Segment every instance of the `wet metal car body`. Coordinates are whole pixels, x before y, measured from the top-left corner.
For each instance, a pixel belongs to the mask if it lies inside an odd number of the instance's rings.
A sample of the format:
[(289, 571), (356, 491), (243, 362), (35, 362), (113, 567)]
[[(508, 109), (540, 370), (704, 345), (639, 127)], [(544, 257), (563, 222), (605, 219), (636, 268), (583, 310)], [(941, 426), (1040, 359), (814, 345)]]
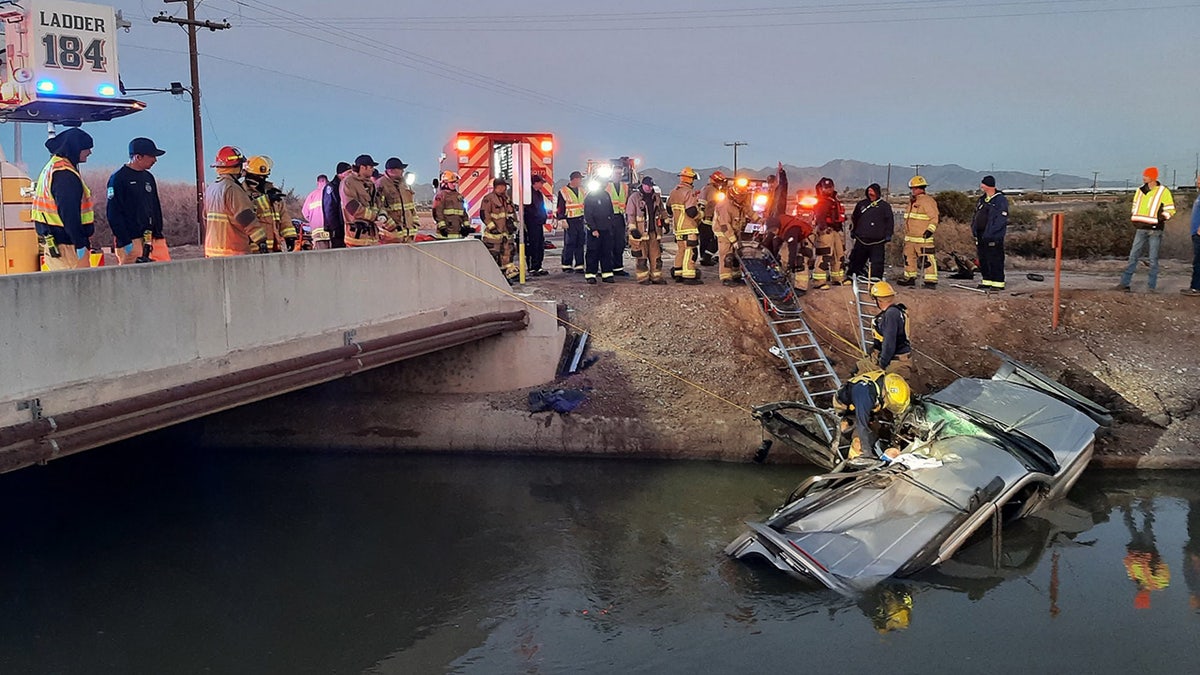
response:
[[(849, 594), (865, 590), (890, 577), (904, 577), (948, 559), (980, 528), (1029, 515), (1046, 503), (1066, 495), (1092, 457), (1096, 431), (1112, 422), (1106, 409), (998, 352), (1003, 363), (991, 380), (963, 378), (917, 402), (912, 411), (896, 424), (894, 444), (907, 454), (920, 457), (927, 467), (914, 469), (898, 462), (839, 461), (829, 473), (812, 477), (798, 487), (767, 521), (748, 523), (750, 529), (726, 547), (726, 553), (740, 559), (759, 557), (795, 576), (814, 579), (831, 588)], [(809, 451), (799, 448), (818, 465), (840, 459), (836, 452), (811, 442)]]

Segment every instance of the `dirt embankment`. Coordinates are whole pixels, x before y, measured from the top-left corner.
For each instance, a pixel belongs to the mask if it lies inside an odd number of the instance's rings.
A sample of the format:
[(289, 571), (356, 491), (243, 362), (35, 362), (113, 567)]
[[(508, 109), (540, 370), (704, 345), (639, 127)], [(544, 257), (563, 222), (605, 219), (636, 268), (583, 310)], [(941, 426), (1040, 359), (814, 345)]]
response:
[[(1200, 350), (1196, 345), (1200, 301), (1177, 293), (1187, 282), (1185, 265), (1165, 263), (1157, 293), (1111, 291), (1120, 266), (1115, 260), (1064, 274), (1059, 330), (1052, 330), (1053, 277), (1043, 261), (1013, 261), (1006, 292), (991, 295), (953, 287), (946, 280), (935, 290), (900, 288), (900, 299), (908, 308), (920, 375), (928, 388), (940, 388), (959, 376), (989, 377), (998, 364), (985, 348), (991, 346), (1029, 364), (1112, 409), (1118, 424), (1097, 446), (1102, 463), (1115, 466), (1200, 466)], [(774, 344), (748, 288), (722, 288), (707, 267), (705, 286), (640, 286), (625, 278), (615, 284), (585, 285), (577, 275), (553, 273), (524, 287), (535, 298), (553, 298), (570, 307), (569, 322), (591, 331), (595, 339), (591, 353), (600, 357), (593, 367), (564, 381), (559, 386), (590, 389), (588, 401), (572, 415), (645, 418), (652, 414), (661, 434), (703, 442), (706, 417), (746, 417), (742, 407), (796, 396), (795, 384), (768, 349)], [(816, 330), (841, 375), (853, 365), (851, 348), (828, 332), (853, 340), (850, 288), (810, 292), (804, 299)], [(523, 408), (527, 391), (493, 397), (493, 406)], [(1044, 283), (1025, 279), (1026, 269), (1044, 273)], [(1145, 281), (1140, 271), (1134, 289)]]

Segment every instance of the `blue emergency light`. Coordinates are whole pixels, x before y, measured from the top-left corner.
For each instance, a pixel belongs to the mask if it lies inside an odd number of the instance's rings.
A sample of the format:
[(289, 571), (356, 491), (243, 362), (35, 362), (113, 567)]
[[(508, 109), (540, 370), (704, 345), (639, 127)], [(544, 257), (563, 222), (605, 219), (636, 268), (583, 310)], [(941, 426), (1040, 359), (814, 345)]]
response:
[(97, 89), (97, 93), (101, 96), (107, 97), (111, 97), (115, 96), (117, 92), (116, 88), (111, 84), (106, 83), (100, 85)]
[(36, 88), (39, 92), (46, 93), (51, 93), (55, 91), (56, 85), (53, 81), (47, 80), (41, 80), (36, 83)]

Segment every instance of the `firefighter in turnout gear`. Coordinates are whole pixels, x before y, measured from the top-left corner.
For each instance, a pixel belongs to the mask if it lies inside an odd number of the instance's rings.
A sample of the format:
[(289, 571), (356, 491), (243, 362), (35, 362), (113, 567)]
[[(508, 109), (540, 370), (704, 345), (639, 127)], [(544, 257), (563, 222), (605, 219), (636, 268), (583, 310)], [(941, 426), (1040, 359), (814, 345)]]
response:
[(701, 218), (699, 226), (699, 245), (700, 265), (710, 266), (717, 262), (716, 256), (719, 255), (719, 242), (713, 228), (716, 207), (718, 203), (717, 195), (723, 193), (727, 189), (728, 179), (720, 170), (716, 170), (709, 176), (709, 181), (699, 192), (697, 204), (698, 208), (701, 212)]
[(881, 281), (874, 284), (869, 292), (880, 311), (872, 321), (873, 342), (869, 349), (868, 357), (876, 368), (900, 375), (908, 382), (913, 382), (912, 361), (912, 348), (907, 329), (907, 308), (902, 304), (896, 302), (896, 292), (888, 281)]
[(556, 218), (563, 224), (564, 234), (564, 242), (561, 260), (562, 271), (568, 273), (583, 273), (585, 269), (585, 247), (587, 236), (584, 218), (584, 202), (587, 194), (582, 186), (583, 173), (574, 170), (570, 175), (569, 183), (558, 192), (556, 206)]
[(676, 281), (692, 284), (701, 283), (699, 270), (696, 269), (697, 255), (699, 248), (699, 218), (701, 214), (693, 186), (698, 174), (690, 167), (686, 167), (679, 173), (680, 183), (672, 191), (668, 197), (667, 204), (671, 211), (672, 222), (677, 244), (677, 249), (672, 274)]
[(627, 230), (631, 252), (635, 259), (637, 283), (642, 284), (666, 284), (662, 271), (661, 248), (661, 237), (668, 221), (668, 217), (659, 194), (655, 189), (653, 179), (647, 176), (642, 179), (639, 189), (630, 194), (626, 208)]
[(79, 172), (78, 165), (84, 162), (92, 152), (93, 140), (90, 135), (78, 128), (70, 128), (47, 140), (45, 145), (52, 155), (37, 179), (31, 206), (31, 218), (35, 226), (45, 269), (51, 271), (90, 267), (90, 237), (94, 235), (94, 207), (90, 191)]
[(501, 178), (493, 180), (493, 190), (483, 197), (480, 208), (480, 216), (483, 223), (483, 241), (507, 279), (511, 282), (519, 277), (519, 268), (513, 262), (515, 251), (514, 236), (517, 232), (516, 223), (515, 208), (508, 191), (508, 182)]
[(934, 235), (939, 221), (939, 213), (936, 201), (925, 192), (929, 184), (922, 176), (914, 176), (909, 182), (911, 194), (909, 206), (904, 215), (904, 241), (903, 252), (905, 263), (903, 278), (897, 283), (901, 285), (914, 286), (919, 275), (923, 277), (924, 287), (935, 288), (938, 281), (938, 268), (935, 253)]
[(605, 189), (608, 194), (613, 205), (614, 214), (612, 232), (612, 251), (610, 257), (613, 274), (620, 276), (628, 276), (628, 272), (624, 268), (624, 252), (627, 242), (626, 237), (621, 236), (626, 220), (627, 203), (629, 198), (629, 185), (622, 180), (620, 175), (615, 175), (614, 180), (607, 185)]
[(443, 171), (438, 184), (438, 191), (434, 199), (432, 207), (432, 215), (435, 222), (438, 237), (445, 239), (456, 239), (470, 236), (474, 231), (467, 214), (464, 198), (458, 191), (459, 174), (449, 171)]
[(257, 218), (267, 234), (267, 242), (268, 250), (274, 252), (282, 251), (287, 252), (300, 250), (297, 232), (286, 212), (283, 192), (267, 179), (273, 168), (273, 161), (267, 156), (253, 156), (246, 163), (243, 185), (254, 206)]
[(375, 181), (382, 207), (386, 213), (388, 219), (380, 231), (380, 243), (413, 243), (419, 228), (414, 193), (405, 179), (407, 165), (398, 158), (392, 157), (385, 162), (385, 173)]
[(204, 206), (206, 214), (206, 225), (204, 241), (205, 257), (210, 258), (262, 253), (268, 253), (266, 230), (258, 219), (252, 201), (238, 180), (242, 173), (245, 157), (236, 147), (225, 146), (218, 151), (213, 165), (219, 178), (207, 187), (204, 197)]
[(844, 207), (838, 198), (834, 183), (831, 178), (823, 177), (816, 185), (817, 203), (814, 209), (815, 254), (818, 259), (812, 273), (812, 279), (817, 289), (823, 290), (830, 288), (830, 284), (839, 285), (844, 281), (845, 274), (843, 268), (845, 241), (844, 229), (845, 215)]
[(377, 163), (368, 155), (360, 155), (355, 159), (353, 172), (343, 180), (340, 187), (345, 226), (345, 242), (347, 247), (360, 247), (378, 245), (378, 227), (385, 223), (387, 218), (380, 207), (378, 192), (372, 178)]
[(880, 420), (885, 413), (898, 420), (911, 406), (911, 391), (907, 382), (899, 375), (881, 370), (874, 370), (854, 376), (845, 382), (837, 391), (834, 398), (834, 409), (843, 415), (841, 426), (844, 433), (853, 429), (853, 438), (848, 459), (853, 459), (865, 453), (872, 457), (879, 458), (880, 454), (875, 448)]
[(717, 194), (715, 198), (717, 202), (714, 212), (713, 229), (718, 242), (719, 276), (724, 286), (735, 286), (743, 283), (741, 271), (737, 255), (737, 245), (746, 224), (753, 215), (752, 207), (746, 179), (742, 178), (735, 180), (726, 192)]

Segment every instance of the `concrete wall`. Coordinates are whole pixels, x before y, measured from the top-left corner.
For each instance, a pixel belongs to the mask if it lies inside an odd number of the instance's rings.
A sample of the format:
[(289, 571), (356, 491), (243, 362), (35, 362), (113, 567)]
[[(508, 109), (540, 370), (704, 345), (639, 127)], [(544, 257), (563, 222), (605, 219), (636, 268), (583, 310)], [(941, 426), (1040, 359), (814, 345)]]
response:
[[(565, 335), (554, 320), (554, 303), (524, 303), (506, 293), (508, 286), (481, 242), (471, 240), (383, 247), (163, 263), (0, 277), (0, 403), (72, 390), (73, 394), (59, 401), (60, 407), (95, 403), (342, 344), (343, 330), (356, 329), (358, 341), (493, 311), (530, 310), (530, 328), (519, 334), (485, 341), (479, 368), (500, 368), (485, 362), (500, 359), (519, 366), (518, 382), (471, 382), (472, 391), (527, 386), (550, 380)], [(28, 418), (28, 413), (14, 414), (12, 404), (0, 404), (0, 425)]]

